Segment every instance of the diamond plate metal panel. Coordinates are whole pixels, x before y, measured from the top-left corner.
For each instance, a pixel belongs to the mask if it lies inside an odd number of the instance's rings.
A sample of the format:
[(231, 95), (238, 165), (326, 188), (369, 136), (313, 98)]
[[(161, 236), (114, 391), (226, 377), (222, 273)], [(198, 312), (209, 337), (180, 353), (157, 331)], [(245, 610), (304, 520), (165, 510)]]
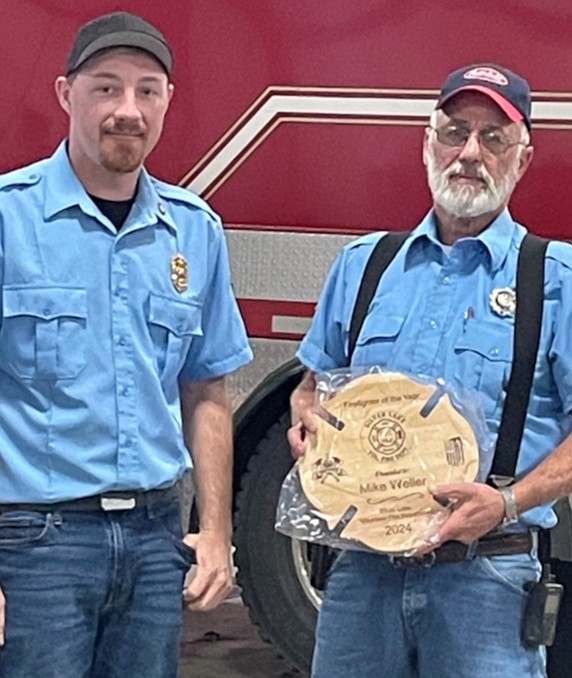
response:
[(284, 363), (293, 358), (298, 346), (298, 342), (286, 340), (252, 339), (251, 343), (255, 356), (253, 361), (229, 376), (228, 381), (233, 409), (236, 409), (265, 377)]
[(258, 231), (228, 230), (227, 234), (235, 294), (240, 298), (278, 299), (304, 301), (316, 301), (323, 285), (326, 274), (336, 255), (354, 236), (326, 234), (306, 234), (269, 231)]

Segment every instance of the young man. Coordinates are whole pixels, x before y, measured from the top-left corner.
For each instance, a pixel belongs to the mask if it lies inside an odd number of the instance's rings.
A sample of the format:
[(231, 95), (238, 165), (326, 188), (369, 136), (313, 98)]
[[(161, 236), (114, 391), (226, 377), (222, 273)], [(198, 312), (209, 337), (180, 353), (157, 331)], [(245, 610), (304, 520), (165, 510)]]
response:
[[(572, 445), (570, 412), (572, 408), (572, 249), (564, 243), (551, 243), (546, 256), (543, 323), (534, 381), (516, 473), (516, 483), (502, 491), (481, 482), (436, 487), (434, 493), (454, 506), (449, 517), (416, 555), (433, 552), (434, 560), (392, 560), (385, 556), (345, 550), (332, 567), (319, 619), (313, 671), (314, 678), (430, 678), (540, 677), (545, 675), (544, 647), (529, 647), (520, 640), (527, 586), (538, 579), (540, 570), (536, 552), (537, 527), (551, 527), (556, 521), (549, 503), (572, 490)], [(423, 153), (434, 207), (409, 237), (382, 278), (370, 307), (351, 364), (378, 365), (397, 371), (453, 381), (479, 392), (493, 440), (498, 432), (506, 383), (511, 367), (514, 324), (514, 293), (518, 252), (527, 229), (513, 221), (507, 207), (514, 188), (526, 172), (534, 154), (530, 141), (530, 89), (525, 79), (498, 65), (479, 64), (459, 69), (448, 76), (425, 134)], [(305, 433), (316, 431), (312, 409), (316, 372), (347, 365), (348, 331), (360, 281), (369, 255), (381, 234), (372, 234), (348, 245), (333, 266), (310, 330), (298, 353), (309, 371), (292, 398), (294, 425), (288, 434), (295, 456), (305, 453)], [(503, 523), (513, 523), (493, 548), (489, 533)]]
[[(1, 678), (125, 678), (173, 678), (176, 674), (184, 576), (194, 559), (198, 572), (185, 593), (193, 608), (204, 611), (218, 605), (230, 588), (231, 490), (232, 445), (231, 417), (224, 375), (251, 360), (251, 352), (232, 291), (223, 230), (218, 216), (198, 196), (150, 177), (142, 165), (158, 141), (173, 92), (171, 49), (159, 31), (137, 16), (120, 11), (91, 21), (79, 30), (68, 58), (66, 75), (56, 79), (57, 98), (70, 119), (69, 136), (50, 158), (0, 177), (0, 585), (5, 599), (0, 656)], [(195, 472), (200, 518), (200, 534), (183, 536), (176, 483), (190, 466), (189, 447)]]

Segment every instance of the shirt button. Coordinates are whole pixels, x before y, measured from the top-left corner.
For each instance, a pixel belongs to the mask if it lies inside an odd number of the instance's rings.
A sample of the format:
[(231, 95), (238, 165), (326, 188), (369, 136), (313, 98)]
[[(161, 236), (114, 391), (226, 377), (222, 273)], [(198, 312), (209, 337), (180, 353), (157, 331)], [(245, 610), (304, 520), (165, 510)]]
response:
[(158, 207), (159, 211), (162, 215), (165, 215), (166, 211), (165, 206), (162, 204), (164, 203), (158, 203)]
[(430, 327), (434, 329), (437, 328), (438, 325), (436, 321), (435, 320), (431, 320), (429, 323)]
[(449, 284), (450, 282), (450, 278), (447, 276), (446, 275), (443, 279), (443, 283), (445, 284)]
[(498, 348), (494, 348), (490, 350), (490, 355), (493, 356), (498, 356), (499, 354), (499, 350)]
[(124, 346), (125, 346), (127, 342), (124, 336), (120, 337), (118, 341), (119, 345)]
[(129, 389), (128, 387), (124, 387), (121, 392), (122, 395), (124, 396), (128, 396), (129, 394)]
[(132, 441), (131, 439), (127, 439), (125, 442), (125, 447), (131, 447), (132, 445)]
[(51, 312), (51, 308), (47, 307), (43, 309), (43, 313), (44, 317), (46, 317), (50, 316)]

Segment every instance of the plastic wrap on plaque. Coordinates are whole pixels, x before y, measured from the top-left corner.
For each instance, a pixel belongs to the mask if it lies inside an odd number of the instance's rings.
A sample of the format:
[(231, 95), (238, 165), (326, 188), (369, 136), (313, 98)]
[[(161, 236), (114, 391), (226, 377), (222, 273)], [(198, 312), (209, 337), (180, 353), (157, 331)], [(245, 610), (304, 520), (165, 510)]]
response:
[(283, 484), (277, 512), (276, 529), (290, 536), (340, 548), (363, 549), (395, 554), (411, 554), (434, 532), (451, 510), (439, 504), (429, 491), (429, 486), (447, 483), (477, 481), (486, 478), (492, 462), (492, 448), (484, 416), (480, 408), (478, 394), (444, 382), (376, 369), (366, 372), (347, 369), (318, 374), (316, 402), (317, 434), (309, 436), (307, 452), (295, 465)]

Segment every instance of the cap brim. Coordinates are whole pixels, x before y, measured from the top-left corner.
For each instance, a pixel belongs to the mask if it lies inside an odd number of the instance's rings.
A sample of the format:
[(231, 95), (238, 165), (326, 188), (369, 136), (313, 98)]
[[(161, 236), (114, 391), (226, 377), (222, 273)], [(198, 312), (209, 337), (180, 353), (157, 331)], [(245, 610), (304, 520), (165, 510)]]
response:
[(490, 98), (500, 107), (510, 120), (515, 122), (522, 121), (525, 119), (524, 115), (508, 100), (495, 90), (483, 86), (475, 85), (467, 85), (451, 92), (445, 97), (439, 101), (438, 107), (440, 108), (448, 101), (459, 93), (463, 91), (471, 90), (480, 92), (486, 95)]

